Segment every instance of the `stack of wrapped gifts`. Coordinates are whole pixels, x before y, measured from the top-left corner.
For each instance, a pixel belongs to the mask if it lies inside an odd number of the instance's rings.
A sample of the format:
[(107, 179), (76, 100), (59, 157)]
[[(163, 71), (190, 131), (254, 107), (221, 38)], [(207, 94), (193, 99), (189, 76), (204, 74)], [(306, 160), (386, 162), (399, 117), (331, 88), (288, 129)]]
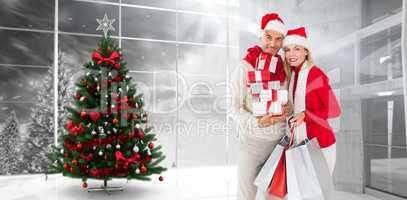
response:
[(248, 71), (247, 78), (247, 86), (249, 87), (252, 98), (252, 111), (255, 116), (263, 116), (270, 113), (274, 115), (280, 115), (283, 113), (282, 106), (287, 103), (288, 99), (288, 94), (287, 90), (282, 89), (281, 86), (280, 81), (272, 79), (272, 77), (276, 67), (277, 59), (276, 57), (273, 57), (271, 61), (269, 66), (263, 66), (263, 63), (259, 62), (259, 66), (257, 69)]

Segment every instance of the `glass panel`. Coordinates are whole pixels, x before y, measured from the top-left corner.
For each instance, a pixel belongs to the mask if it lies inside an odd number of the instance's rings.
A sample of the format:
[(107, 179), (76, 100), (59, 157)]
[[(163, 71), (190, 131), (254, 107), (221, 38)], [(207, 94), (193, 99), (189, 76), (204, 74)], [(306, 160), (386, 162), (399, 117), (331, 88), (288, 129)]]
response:
[[(82, 73), (82, 66), (87, 62), (91, 61), (91, 55), (93, 50), (97, 48), (100, 38), (98, 37), (81, 36), (65, 35), (59, 35), (60, 58), (62, 63), (63, 63), (63, 67), (67, 67), (71, 70), (77, 73)], [(117, 45), (119, 40), (113, 38)]]
[(216, 82), (216, 78), (210, 76), (184, 75), (183, 80), (179, 85), (178, 91), (179, 93), (180, 119), (179, 142), (178, 146), (179, 158), (179, 167), (226, 165), (227, 152), (226, 141), (226, 102), (225, 93), (226, 89), (224, 84)]
[(370, 178), (370, 182), (368, 183), (371, 187), (375, 188), (392, 193), (402, 196), (407, 196), (407, 191), (406, 193), (405, 187), (407, 183), (407, 177), (405, 172), (407, 169), (407, 165), (405, 161), (407, 157), (407, 148), (392, 148), (384, 147), (366, 146), (367, 154), (367, 161), (370, 168), (369, 174)]
[(324, 56), (318, 59), (318, 65), (323, 66), (327, 66), (323, 68), (327, 74), (330, 80), (330, 85), (334, 88), (349, 86), (354, 84), (354, 61), (355, 61), (354, 57), (355, 55), (354, 46), (350, 46), (338, 49), (334, 52)]
[(227, 48), (221, 47), (206, 46), (188, 45), (179, 45), (179, 50), (178, 71), (184, 74), (210, 74), (214, 77), (219, 77), (220, 80), (225, 80), (226, 69), (227, 57)]
[(54, 12), (55, 8), (54, 0), (40, 0), (32, 1), (16, 0), (11, 1), (2, 1), (2, 5), (0, 8), (0, 19), (8, 19), (6, 20), (0, 20), (0, 26), (12, 27), (25, 28), (29, 28), (47, 30), (53, 30), (54, 24)]
[(175, 9), (175, 1), (177, 0), (164, 0), (166, 1), (160, 0), (122, 0), (122, 3), (128, 4), (132, 4), (144, 6), (149, 6), (163, 8), (168, 8)]
[(153, 42), (145, 41), (127, 40), (123, 40), (123, 56), (127, 63), (127, 67), (131, 70), (143, 71), (166, 70), (175, 70), (176, 49), (176, 45), (169, 43)]
[(176, 30), (175, 24), (176, 20), (175, 12), (162, 11), (158, 10), (136, 8), (130, 7), (123, 7), (122, 12), (123, 12), (122, 23), (123, 36), (128, 37), (133, 37), (154, 39), (165, 40), (175, 40), (176, 38), (175, 34)]
[(53, 85), (52, 78), (53, 77), (52, 70), (48, 70), (47, 68), (35, 68), (13, 67), (6, 67), (0, 66), (0, 88), (3, 88), (0, 91), (0, 102), (37, 102), (36, 95), (43, 86), (41, 82), (48, 79), (49, 84)]
[(373, 1), (369, 0), (363, 0), (362, 3), (363, 3), (362, 10), (363, 15), (362, 16), (362, 24), (364, 27), (373, 24), (378, 21), (382, 19), (391, 15), (393, 15), (399, 12), (401, 12), (402, 8), (402, 0), (383, 1), (377, 0)]
[(53, 52), (54, 36), (53, 34), (43, 33), (28, 32), (18, 31), (0, 30), (0, 38), (3, 38), (2, 42), (2, 46), (0, 49), (0, 64), (32, 65), (51, 66), (53, 63)]
[(360, 80), (361, 84), (364, 84), (402, 77), (401, 52), (401, 26), (399, 25), (392, 28), (373, 35), (363, 39), (361, 42), (361, 47)]
[(183, 13), (178, 13), (178, 41), (194, 42), (209, 43), (222, 44), (226, 44), (226, 37), (227, 31), (226, 27), (227, 21), (225, 17), (219, 17), (200, 15), (191, 14)]
[(110, 31), (109, 34), (117, 36), (118, 34), (119, 21), (118, 23), (119, 15), (119, 7), (114, 5), (108, 5), (88, 2), (84, 2), (68, 0), (62, 0), (59, 5), (59, 27), (60, 31), (68, 32), (83, 33), (95, 34), (100, 35), (104, 32), (100, 31), (95, 31), (98, 26), (96, 19), (103, 19), (105, 12), (109, 19), (116, 19), (116, 21), (112, 24), (116, 31)]
[(225, 15), (229, 13), (236, 13), (238, 12), (238, 8), (236, 4), (234, 2), (226, 0), (208, 0), (204, 1), (194, 0), (177, 0), (177, 8), (181, 10), (183, 10), (201, 12), (217, 14), (221, 14)]
[(362, 115), (364, 118), (364, 122), (363, 126), (364, 130), (364, 139), (366, 156), (367, 178), (367, 182), (368, 186), (382, 190), (400, 195), (406, 195), (405, 191), (402, 190), (407, 182), (407, 177), (403, 175), (402, 171), (407, 169), (407, 166), (404, 161), (407, 157), (405, 119), (403, 96), (397, 96), (383, 97), (379, 98), (364, 100), (362, 106)]

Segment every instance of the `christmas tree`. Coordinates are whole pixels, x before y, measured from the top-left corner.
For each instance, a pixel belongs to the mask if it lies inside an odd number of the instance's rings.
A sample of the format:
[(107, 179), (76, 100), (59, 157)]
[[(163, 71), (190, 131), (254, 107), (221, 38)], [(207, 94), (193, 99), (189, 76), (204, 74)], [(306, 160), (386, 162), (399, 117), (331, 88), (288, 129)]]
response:
[(19, 153), (17, 144), (19, 140), (19, 124), (16, 115), (14, 111), (12, 111), (9, 116), (6, 120), (4, 128), (0, 133), (0, 174), (14, 174), (18, 173), (18, 162), (19, 164), (18, 155)]
[[(115, 178), (120, 178), (144, 180), (151, 180), (151, 175), (160, 174), (167, 169), (158, 165), (165, 157), (160, 150), (162, 146), (153, 144), (156, 140), (155, 134), (151, 133), (152, 127), (148, 126), (147, 112), (143, 109), (144, 103), (143, 97), (134, 84), (131, 83), (131, 78), (127, 74), (126, 64), (123, 60), (121, 50), (110, 37), (105, 35), (100, 41), (97, 49), (93, 50), (92, 60), (84, 65), (85, 74), (76, 83), (76, 90), (71, 105), (66, 107), (68, 114), (64, 128), (60, 137), (61, 145), (52, 147), (53, 151), (49, 154), (50, 162), (48, 173), (61, 173), (65, 176), (83, 179), (83, 187), (87, 187), (87, 179), (97, 179), (106, 181)], [(163, 180), (161, 175), (158, 180)]]

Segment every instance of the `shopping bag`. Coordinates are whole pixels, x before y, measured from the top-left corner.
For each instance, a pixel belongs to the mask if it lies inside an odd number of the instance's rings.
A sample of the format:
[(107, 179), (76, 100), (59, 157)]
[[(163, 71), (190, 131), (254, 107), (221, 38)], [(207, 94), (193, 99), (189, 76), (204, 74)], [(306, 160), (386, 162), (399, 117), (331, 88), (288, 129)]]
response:
[(254, 182), (254, 183), (263, 193), (267, 191), (267, 189), (270, 184), (277, 166), (280, 159), (283, 154), (285, 148), (288, 144), (288, 137), (284, 136), (280, 141), (273, 151), (270, 155), (268, 159), (264, 164), (262, 168), (258, 174)]
[(308, 140), (299, 144), (295, 144), (293, 145), (285, 151), (286, 159), (287, 181), (287, 200), (324, 200), (324, 197), (321, 186), (318, 179), (311, 157), (306, 144), (309, 141)]
[(286, 196), (287, 192), (287, 185), (286, 174), (285, 157), (285, 153), (283, 152), (274, 174), (270, 185), (267, 192), (268, 195), (277, 197), (282, 198), (283, 198)]
[(306, 142), (306, 143), (310, 156), (311, 159), (316, 172), (317, 177), (321, 187), (324, 197), (325, 200), (328, 200), (332, 198), (332, 196), (334, 189), (333, 180), (330, 171), (323, 154), (320, 148), (320, 146), (316, 138), (314, 138)]
[(270, 184), (278, 165), (281, 158), (284, 154), (285, 148), (288, 146), (289, 142), (288, 136), (284, 136), (280, 141), (273, 151), (270, 155), (268, 159), (263, 166), (256, 178), (254, 182), (254, 183), (257, 187), (256, 200), (264, 200), (268, 189)]

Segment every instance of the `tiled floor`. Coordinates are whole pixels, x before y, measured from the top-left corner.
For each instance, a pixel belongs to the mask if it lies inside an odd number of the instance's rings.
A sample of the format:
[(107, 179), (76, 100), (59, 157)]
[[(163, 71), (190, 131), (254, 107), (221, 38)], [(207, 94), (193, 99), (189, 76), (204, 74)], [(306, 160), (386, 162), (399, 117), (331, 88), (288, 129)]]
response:
[[(7, 176), (0, 177), (0, 195), (2, 200), (71, 200), (82, 200), (93, 199), (102, 200), (113, 199), (118, 200), (122, 199), (155, 200), (236, 200), (236, 167), (213, 167), (209, 168), (177, 169), (172, 169), (165, 173), (163, 182), (158, 181), (158, 177), (153, 177), (153, 181), (149, 182), (136, 181), (116, 180), (107, 183), (112, 186), (124, 186), (124, 192), (114, 192), (109, 195), (103, 192), (95, 192), (89, 193), (84, 189), (81, 188), (81, 180), (68, 178), (57, 175), (49, 176), (47, 182), (44, 175)], [(336, 192), (335, 200), (378, 200), (378, 199), (365, 195), (354, 194), (342, 192)], [(102, 181), (89, 181), (89, 187), (96, 187), (101, 185)]]

